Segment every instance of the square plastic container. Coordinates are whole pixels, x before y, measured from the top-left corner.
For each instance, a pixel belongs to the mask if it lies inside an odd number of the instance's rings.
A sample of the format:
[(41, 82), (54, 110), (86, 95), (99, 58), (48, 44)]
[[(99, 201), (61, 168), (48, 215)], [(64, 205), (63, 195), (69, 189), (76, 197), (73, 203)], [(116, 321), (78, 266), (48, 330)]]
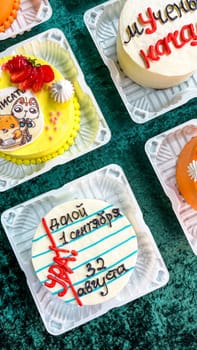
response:
[[(49, 30), (11, 47), (0, 54), (0, 57), (9, 55), (20, 54), (27, 54), (39, 57), (45, 59), (59, 70), (65, 77), (69, 76), (74, 77), (75, 81), (77, 81), (81, 90), (81, 99), (84, 103), (80, 106), (81, 112), (81, 117), (80, 130), (73, 146), (61, 155), (44, 163), (32, 165), (18, 165), (12, 162), (7, 161), (0, 156), (0, 193), (48, 171), (57, 165), (66, 163), (73, 159), (93, 150), (109, 142), (111, 136), (111, 132), (97, 103), (90, 89), (87, 85), (79, 65), (70, 47), (68, 42), (63, 33), (63, 32), (58, 29), (54, 28)], [(65, 54), (69, 61), (69, 68), (65, 64)]]
[(0, 33), (0, 40), (4, 40), (12, 37), (13, 38), (15, 37), (19, 34), (23, 34), (25, 31), (29, 31), (34, 27), (48, 20), (52, 15), (52, 9), (50, 5), (48, 0), (42, 0), (39, 8), (38, 11), (35, 10), (30, 0), (21, 0), (20, 7), (17, 13), (17, 17), (13, 22), (11, 26), (3, 32)]
[[(4, 212), (1, 217), (2, 224), (21, 268), (25, 274), (29, 288), (39, 311), (44, 324), (48, 332), (53, 335), (58, 335), (68, 331), (104, 314), (112, 308), (121, 306), (164, 286), (168, 282), (169, 276), (168, 271), (149, 229), (145, 223), (140, 209), (123, 171), (119, 166), (112, 164), (107, 166), (71, 182), (56, 190), (53, 190), (10, 209)], [(47, 288), (40, 284), (34, 272), (31, 259), (31, 255), (32, 239), (36, 229), (42, 217), (55, 206), (71, 200), (78, 199), (92, 198), (104, 200), (114, 205), (118, 206), (120, 210), (132, 224), (137, 235), (138, 245), (138, 253), (136, 266), (129, 279), (127, 284), (116, 297), (101, 304), (80, 307), (75, 304), (67, 304), (49, 292)]]
[(101, 57), (108, 68), (112, 79), (132, 120), (137, 123), (144, 123), (182, 105), (191, 99), (197, 96), (197, 72), (189, 79), (176, 87), (160, 90), (145, 88), (135, 83), (123, 74), (117, 60), (116, 43), (119, 19), (125, 0), (114, 0), (112, 1), (108, 1), (87, 11), (84, 16), (84, 21)]
[(192, 137), (197, 136), (197, 119), (193, 119), (183, 124), (158, 135), (148, 140), (145, 145), (145, 151), (162, 186), (166, 194), (172, 203), (172, 207), (187, 239), (195, 255), (197, 255), (197, 211), (193, 209), (186, 202), (178, 190), (176, 180), (176, 165), (179, 154), (186, 143), (190, 141)]

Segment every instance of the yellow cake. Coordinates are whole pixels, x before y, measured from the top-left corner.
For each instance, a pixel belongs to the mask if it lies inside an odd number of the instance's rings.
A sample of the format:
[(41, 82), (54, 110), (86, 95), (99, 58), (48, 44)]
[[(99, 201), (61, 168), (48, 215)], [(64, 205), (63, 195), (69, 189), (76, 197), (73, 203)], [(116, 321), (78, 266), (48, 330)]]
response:
[[(6, 63), (11, 61), (14, 57), (6, 57), (0, 58), (1, 73), (0, 76), (0, 156), (10, 161), (20, 164), (31, 164), (44, 162), (62, 153), (72, 145), (80, 127), (80, 107), (71, 82), (67, 81), (57, 69), (42, 59), (33, 57), (17, 56), (18, 57), (24, 57), (32, 62), (36, 66), (45, 66), (50, 67), (54, 74), (52, 81), (44, 83), (41, 89), (34, 85), (34, 88), (27, 88), (28, 84), (25, 86), (24, 82), (14, 83), (19, 80), (19, 75), (22, 81), (23, 72), (17, 76), (5, 69)], [(19, 126), (17, 128), (17, 122), (19, 122)], [(26, 74), (28, 66), (25, 71)]]

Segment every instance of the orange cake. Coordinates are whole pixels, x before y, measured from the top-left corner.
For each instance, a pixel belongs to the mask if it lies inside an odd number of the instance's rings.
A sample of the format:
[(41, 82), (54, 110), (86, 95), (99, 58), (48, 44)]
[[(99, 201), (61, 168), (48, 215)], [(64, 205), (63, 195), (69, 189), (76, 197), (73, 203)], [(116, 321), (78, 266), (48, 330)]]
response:
[(17, 55), (18, 56), (4, 57), (0, 58), (0, 156), (10, 161), (20, 164), (32, 164), (44, 162), (63, 153), (73, 144), (79, 130), (80, 124), (80, 107), (75, 92), (73, 84), (68, 80), (66, 80), (58, 70), (43, 59), (31, 56)]
[(0, 6), (0, 32), (4, 32), (6, 29), (10, 27), (10, 26), (17, 16), (17, 12), (20, 6), (20, 0), (4, 0), (6, 1), (1, 1)]
[(188, 204), (190, 204), (193, 209), (197, 210), (197, 136), (195, 137), (194, 137), (185, 145), (178, 158), (176, 170), (176, 176), (178, 187), (179, 190), (182, 195)]

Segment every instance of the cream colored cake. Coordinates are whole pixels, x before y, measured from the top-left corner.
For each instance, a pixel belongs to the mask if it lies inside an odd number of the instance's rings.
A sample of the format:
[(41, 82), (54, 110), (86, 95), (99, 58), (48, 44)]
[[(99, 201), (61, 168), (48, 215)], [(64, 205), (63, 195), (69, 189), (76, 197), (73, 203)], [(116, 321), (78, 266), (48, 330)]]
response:
[(117, 53), (120, 66), (126, 75), (135, 82), (143, 86), (162, 89), (174, 86), (184, 81), (196, 71), (197, 67), (197, 1), (178, 1), (170, 2), (167, 0), (143, 0), (137, 2), (133, 0), (127, 0), (120, 15), (119, 26), (117, 40)]
[(32, 262), (37, 276), (40, 281), (53, 295), (58, 297), (66, 303), (74, 303), (81, 306), (102, 303), (114, 297), (125, 287), (136, 264), (137, 254), (137, 240), (135, 232), (131, 224), (125, 216), (121, 213), (119, 208), (101, 200), (91, 199), (79, 199), (70, 201), (55, 207), (43, 218), (36, 231), (32, 244)]

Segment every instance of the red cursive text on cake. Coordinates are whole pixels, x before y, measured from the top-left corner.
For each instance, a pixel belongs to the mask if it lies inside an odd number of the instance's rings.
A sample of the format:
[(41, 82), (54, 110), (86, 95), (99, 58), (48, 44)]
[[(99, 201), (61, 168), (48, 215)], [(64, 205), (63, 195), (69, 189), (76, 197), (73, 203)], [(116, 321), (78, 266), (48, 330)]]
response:
[(170, 44), (176, 48), (176, 49), (180, 49), (188, 43), (192, 46), (196, 46), (197, 44), (197, 33), (195, 33), (195, 29), (193, 24), (189, 24), (183, 26), (180, 31), (177, 30), (172, 33), (170, 33), (165, 37), (163, 39), (159, 39), (156, 43), (155, 45), (150, 45), (146, 53), (144, 50), (140, 50), (140, 54), (144, 62), (147, 69), (150, 68), (150, 61), (159, 61), (161, 56), (171, 54), (172, 50)]
[[(49, 274), (47, 276), (48, 280), (50, 280), (50, 282), (46, 282), (44, 283), (46, 287), (52, 288), (56, 286), (56, 284), (60, 284), (63, 288), (63, 290), (58, 293), (58, 296), (62, 297), (63, 296), (67, 293), (69, 287), (70, 287), (75, 298), (78, 304), (78, 305), (82, 306), (82, 303), (78, 296), (78, 295), (70, 279), (69, 274), (73, 274), (73, 270), (68, 266), (68, 263), (72, 261), (76, 261), (76, 257), (78, 254), (75, 250), (71, 250), (71, 251), (64, 249), (59, 249), (57, 246), (48, 226), (47, 225), (45, 218), (42, 218), (42, 223), (44, 227), (49, 239), (50, 239), (51, 244), (49, 247), (49, 249), (55, 252), (55, 257), (53, 258), (54, 264), (50, 266), (48, 270)], [(72, 256), (65, 257), (61, 257), (60, 253), (70, 253), (71, 255)]]

